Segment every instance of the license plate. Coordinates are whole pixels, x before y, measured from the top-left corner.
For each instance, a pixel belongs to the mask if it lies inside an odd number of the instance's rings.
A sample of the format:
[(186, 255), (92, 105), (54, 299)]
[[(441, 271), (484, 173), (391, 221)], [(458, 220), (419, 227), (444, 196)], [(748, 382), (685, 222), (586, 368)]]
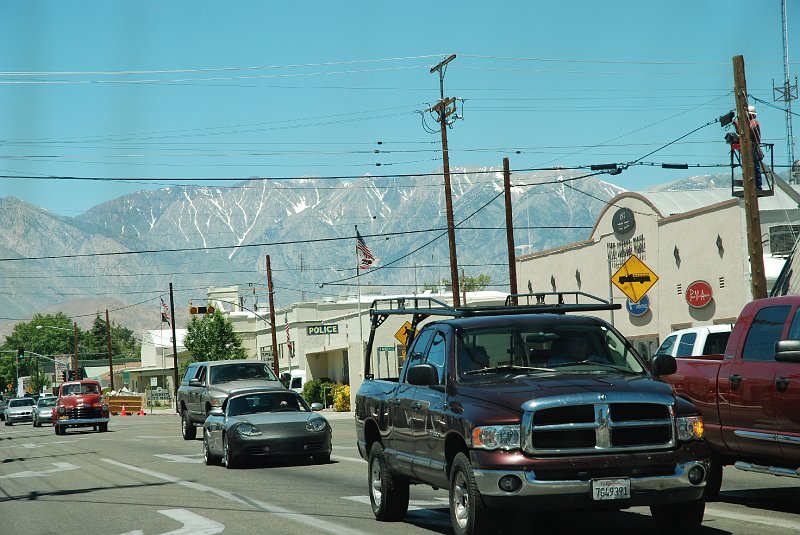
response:
[(59, 420), (66, 420), (70, 418), (67, 416), (61, 416), (60, 415)]
[(630, 499), (630, 480), (626, 478), (619, 479), (605, 479), (592, 481), (592, 488), (593, 500), (597, 501), (606, 500)]

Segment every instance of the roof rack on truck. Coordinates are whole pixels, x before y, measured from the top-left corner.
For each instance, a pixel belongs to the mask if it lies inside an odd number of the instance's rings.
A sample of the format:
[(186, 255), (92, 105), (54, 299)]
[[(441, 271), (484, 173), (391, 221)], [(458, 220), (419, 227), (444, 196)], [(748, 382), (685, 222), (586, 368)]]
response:
[(406, 343), (406, 347), (411, 345), (419, 323), (431, 316), (448, 316), (452, 318), (542, 313), (561, 314), (572, 312), (595, 312), (621, 309), (621, 304), (610, 302), (587, 293), (575, 291), (568, 292), (543, 292), (520, 294), (511, 294), (507, 296), (504, 305), (487, 305), (455, 307), (437, 299), (426, 296), (412, 296), (375, 299), (370, 308), (370, 333), (364, 356), (364, 377), (371, 380), (370, 360), (376, 329), (391, 315), (411, 315), (412, 319)]

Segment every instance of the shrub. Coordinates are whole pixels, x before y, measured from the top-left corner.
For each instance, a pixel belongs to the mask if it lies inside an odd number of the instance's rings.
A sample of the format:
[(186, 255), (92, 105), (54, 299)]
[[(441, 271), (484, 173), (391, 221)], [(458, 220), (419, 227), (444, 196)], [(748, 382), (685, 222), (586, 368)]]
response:
[[(330, 378), (325, 377), (317, 379), (313, 379), (306, 382), (303, 388), (302, 396), (309, 404), (317, 402), (322, 403), (327, 406), (327, 403), (324, 402), (322, 398), (322, 386), (329, 387), (333, 384)], [(326, 390), (326, 397), (330, 398), (330, 392)]]
[(350, 410), (350, 386), (346, 384), (335, 385), (333, 390), (334, 408), (337, 412), (345, 412)]

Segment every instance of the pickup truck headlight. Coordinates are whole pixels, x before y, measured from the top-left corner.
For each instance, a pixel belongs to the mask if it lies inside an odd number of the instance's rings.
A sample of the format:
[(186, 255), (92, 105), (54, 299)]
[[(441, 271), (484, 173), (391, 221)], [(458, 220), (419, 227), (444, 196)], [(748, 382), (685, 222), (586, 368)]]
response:
[(226, 398), (224, 397), (218, 398), (214, 398), (212, 397), (210, 401), (211, 406), (214, 407), (221, 407)]
[(236, 433), (243, 436), (257, 436), (262, 434), (261, 430), (255, 426), (248, 423), (240, 423), (236, 428)]
[(498, 449), (509, 450), (520, 448), (520, 429), (519, 425), (507, 426), (491, 426), (475, 427), (472, 431), (472, 439), (474, 447), (490, 450)]
[(690, 416), (688, 417), (678, 417), (676, 422), (677, 424), (677, 436), (679, 441), (685, 442), (695, 440), (701, 440), (704, 435), (704, 426), (702, 416)]
[(318, 432), (323, 431), (327, 427), (327, 423), (325, 419), (321, 418), (314, 418), (307, 421), (306, 426), (306, 430), (313, 432)]

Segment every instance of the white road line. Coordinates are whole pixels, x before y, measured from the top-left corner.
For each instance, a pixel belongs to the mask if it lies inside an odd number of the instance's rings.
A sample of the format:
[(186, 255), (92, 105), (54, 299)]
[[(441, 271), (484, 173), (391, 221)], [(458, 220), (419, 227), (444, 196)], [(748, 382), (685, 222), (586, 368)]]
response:
[[(161, 510), (157, 512), (169, 517), (183, 524), (183, 527), (163, 534), (161, 535), (213, 535), (224, 530), (224, 525), (206, 518), (184, 509), (173, 509), (171, 510)], [(143, 535), (143, 530), (135, 530), (121, 535)]]
[(79, 467), (68, 463), (52, 463), (55, 467), (55, 468), (38, 472), (30, 471), (24, 471), (2, 476), (0, 478), (14, 478), (37, 477), (43, 477), (58, 472), (76, 469)]
[(757, 515), (750, 513), (745, 514), (736, 512), (731, 510), (707, 505), (705, 509), (705, 514), (733, 520), (737, 520), (750, 523), (761, 524), (800, 532), (800, 521), (796, 520), (783, 520), (765, 516)]
[[(411, 511), (427, 509), (449, 507), (449, 498), (435, 498), (431, 500), (409, 500), (409, 505), (408, 510)], [(343, 499), (372, 506), (369, 496), (364, 495), (362, 496), (344, 496)]]
[(362, 462), (366, 462), (360, 457), (352, 457), (336, 455), (331, 455), (331, 459), (334, 460), (343, 461)]
[(280, 515), (284, 518), (310, 527), (316, 532), (322, 531), (338, 535), (370, 535), (369, 533), (354, 529), (310, 515), (305, 514), (273, 504), (271, 504), (198, 483), (184, 480), (170, 475), (123, 463), (110, 459), (100, 459), (104, 462), (126, 469), (140, 473), (202, 492), (209, 493), (236, 503), (247, 505), (261, 511)]
[(166, 459), (168, 462), (179, 463), (203, 463), (203, 454), (201, 453), (199, 454), (189, 454), (185, 455), (167, 454), (155, 454), (154, 456)]

